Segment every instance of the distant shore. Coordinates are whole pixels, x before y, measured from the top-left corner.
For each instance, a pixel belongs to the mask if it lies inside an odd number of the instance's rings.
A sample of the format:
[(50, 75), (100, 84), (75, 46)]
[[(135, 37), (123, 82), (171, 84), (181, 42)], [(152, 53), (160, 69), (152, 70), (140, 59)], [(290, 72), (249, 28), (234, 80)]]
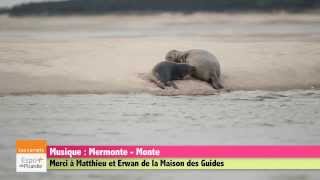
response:
[(9, 14), (10, 13), (10, 9), (8, 8), (0, 8), (0, 15), (5, 14)]
[(11, 8), (7, 9), (6, 8), (0, 9), (0, 14), (8, 14), (11, 16), (44, 16), (67, 15), (88, 15), (111, 14), (147, 14), (169, 12), (187, 13), (186, 14), (197, 12), (226, 12), (230, 13), (249, 12), (277, 12), (282, 11), (290, 13), (301, 13), (310, 12), (315, 13), (319, 12), (320, 6), (320, 2), (313, 0), (306, 1), (304, 0), (298, 0), (289, 2), (285, 0), (280, 0), (276, 1), (272, 0), (254, 0), (250, 1), (244, 0), (232, 0), (228, 1), (208, 0), (164, 0), (160, 1), (156, 0), (138, 0), (133, 3), (131, 0), (120, 0), (116, 1), (106, 0), (93, 0), (89, 1), (83, 0), (66, 0), (68, 1), (46, 2), (35, 2), (17, 5)]
[(6, 16), (19, 18), (20, 17), (45, 17), (74, 16), (94, 16), (115, 15), (142, 15), (140, 16), (146, 15), (169, 14), (183, 14), (187, 15), (198, 14), (198, 13), (203, 14), (279, 14), (283, 13), (288, 14), (320, 14), (320, 7), (319, 9), (315, 9), (296, 11), (279, 10), (265, 11), (254, 10), (240, 11), (193, 11), (189, 12), (179, 11), (117, 11), (98, 13), (56, 13), (28, 14), (23, 14), (15, 15), (10, 13), (10, 10), (3, 10), (5, 11), (0, 10), (0, 16)]

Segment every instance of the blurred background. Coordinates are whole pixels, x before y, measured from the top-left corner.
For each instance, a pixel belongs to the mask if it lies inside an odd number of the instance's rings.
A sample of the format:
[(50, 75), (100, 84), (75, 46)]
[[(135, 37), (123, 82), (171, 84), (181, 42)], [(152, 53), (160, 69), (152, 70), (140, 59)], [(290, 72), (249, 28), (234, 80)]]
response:
[(320, 2), (316, 0), (230, 0), (226, 1), (222, 0), (148, 0), (116, 0), (118, 1), (110, 0), (79, 0), (49, 1), (36, 2), (36, 0), (32, 3), (31, 0), (12, 0), (14, 1), (5, 0), (1, 2), (0, 6), (9, 8), (9, 12), (11, 15), (46, 14), (50, 15), (57, 14), (95, 14), (108, 13), (116, 11), (128, 12), (129, 11), (147, 11), (151, 12), (156, 11), (180, 11), (184, 12), (205, 11), (255, 11), (272, 11), (277, 10), (298, 11), (302, 11), (310, 9), (319, 8)]

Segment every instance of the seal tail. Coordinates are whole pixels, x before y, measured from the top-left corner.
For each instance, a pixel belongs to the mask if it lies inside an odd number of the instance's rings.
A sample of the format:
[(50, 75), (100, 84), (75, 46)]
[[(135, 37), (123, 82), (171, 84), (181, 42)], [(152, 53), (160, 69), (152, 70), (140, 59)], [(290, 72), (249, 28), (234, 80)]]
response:
[(209, 82), (214, 89), (223, 89), (224, 87), (221, 82), (217, 75), (212, 75), (209, 81)]

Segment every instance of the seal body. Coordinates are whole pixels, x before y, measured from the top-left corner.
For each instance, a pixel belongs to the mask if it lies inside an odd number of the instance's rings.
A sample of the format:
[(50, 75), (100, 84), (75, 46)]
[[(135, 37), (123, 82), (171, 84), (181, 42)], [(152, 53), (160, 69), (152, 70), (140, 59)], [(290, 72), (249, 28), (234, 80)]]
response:
[(186, 63), (195, 67), (196, 71), (192, 74), (192, 76), (198, 79), (208, 82), (215, 89), (222, 89), (223, 87), (220, 77), (221, 75), (220, 65), (216, 57), (208, 51), (199, 49), (191, 49), (193, 50), (184, 51), (172, 50), (167, 53), (166, 57), (165, 57), (167, 61), (179, 63)]
[(168, 61), (164, 61), (159, 63), (153, 68), (152, 73), (153, 77), (155, 77), (155, 79), (151, 79), (157, 84), (157, 86), (163, 89), (166, 87), (164, 86), (171, 86), (177, 89), (177, 87), (173, 81), (174, 80), (180, 80), (184, 78), (185, 76), (190, 75), (195, 71), (195, 68), (192, 66), (187, 64), (177, 63)]

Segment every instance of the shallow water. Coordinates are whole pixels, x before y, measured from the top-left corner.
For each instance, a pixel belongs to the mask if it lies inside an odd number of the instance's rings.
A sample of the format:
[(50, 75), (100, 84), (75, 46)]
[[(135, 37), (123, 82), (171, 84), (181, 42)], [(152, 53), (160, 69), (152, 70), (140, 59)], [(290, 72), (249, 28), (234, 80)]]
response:
[[(298, 91), (271, 92), (265, 91), (240, 91), (209, 96), (178, 96), (170, 97), (141, 94), (115, 95), (65, 95), (5, 96), (0, 98), (0, 122), (2, 138), (0, 140), (0, 154), (8, 156), (1, 156), (1, 161), (7, 163), (1, 165), (1, 176), (5, 179), (18, 179), (19, 175), (15, 174), (15, 140), (19, 138), (46, 138), (50, 144), (84, 144), (99, 145), (103, 144), (154, 145), (206, 145), (210, 144), (229, 145), (267, 144), (274, 145), (291, 145), (320, 144), (320, 90), (300, 90)], [(57, 172), (40, 175), (34, 174), (26, 176), (32, 179), (38, 177), (47, 179), (64, 177), (78, 179), (92, 178), (103, 179), (107, 178), (159, 179), (167, 178), (178, 179), (182, 178), (193, 179), (198, 177), (209, 178), (217, 177), (233, 179), (319, 179), (320, 171), (220, 171), (214, 172), (206, 171), (202, 172), (170, 171), (128, 171), (120, 172), (116, 171), (106, 172), (97, 171), (88, 173), (82, 172)]]
[[(251, 180), (255, 179), (282, 180), (319, 180), (320, 171), (89, 171), (51, 171), (45, 174), (15, 174), (15, 140), (19, 138), (43, 138), (48, 140), (49, 144), (84, 144), (101, 145), (105, 144), (136, 145), (173, 145), (228, 144), (232, 145), (259, 144), (320, 144), (320, 89), (320, 55), (319, 51), (320, 31), (320, 16), (315, 14), (215, 14), (197, 13), (192, 15), (172, 14), (142, 15), (119, 15), (76, 17), (43, 17), (11, 18), (0, 15), (0, 96), (0, 161), (6, 163), (0, 163), (0, 179), (148, 179), (211, 179), (215, 178)], [(218, 58), (222, 66), (223, 82), (226, 88), (234, 90), (230, 92), (217, 92), (205, 83), (193, 80), (178, 81), (179, 90), (159, 90), (152, 84), (141, 78), (138, 74), (147, 74), (156, 62), (162, 61), (166, 52), (171, 49), (181, 49), (202, 48), (213, 52)], [(212, 96), (183, 96), (200, 94), (217, 94)], [(178, 96), (156, 96), (151, 94)]]

